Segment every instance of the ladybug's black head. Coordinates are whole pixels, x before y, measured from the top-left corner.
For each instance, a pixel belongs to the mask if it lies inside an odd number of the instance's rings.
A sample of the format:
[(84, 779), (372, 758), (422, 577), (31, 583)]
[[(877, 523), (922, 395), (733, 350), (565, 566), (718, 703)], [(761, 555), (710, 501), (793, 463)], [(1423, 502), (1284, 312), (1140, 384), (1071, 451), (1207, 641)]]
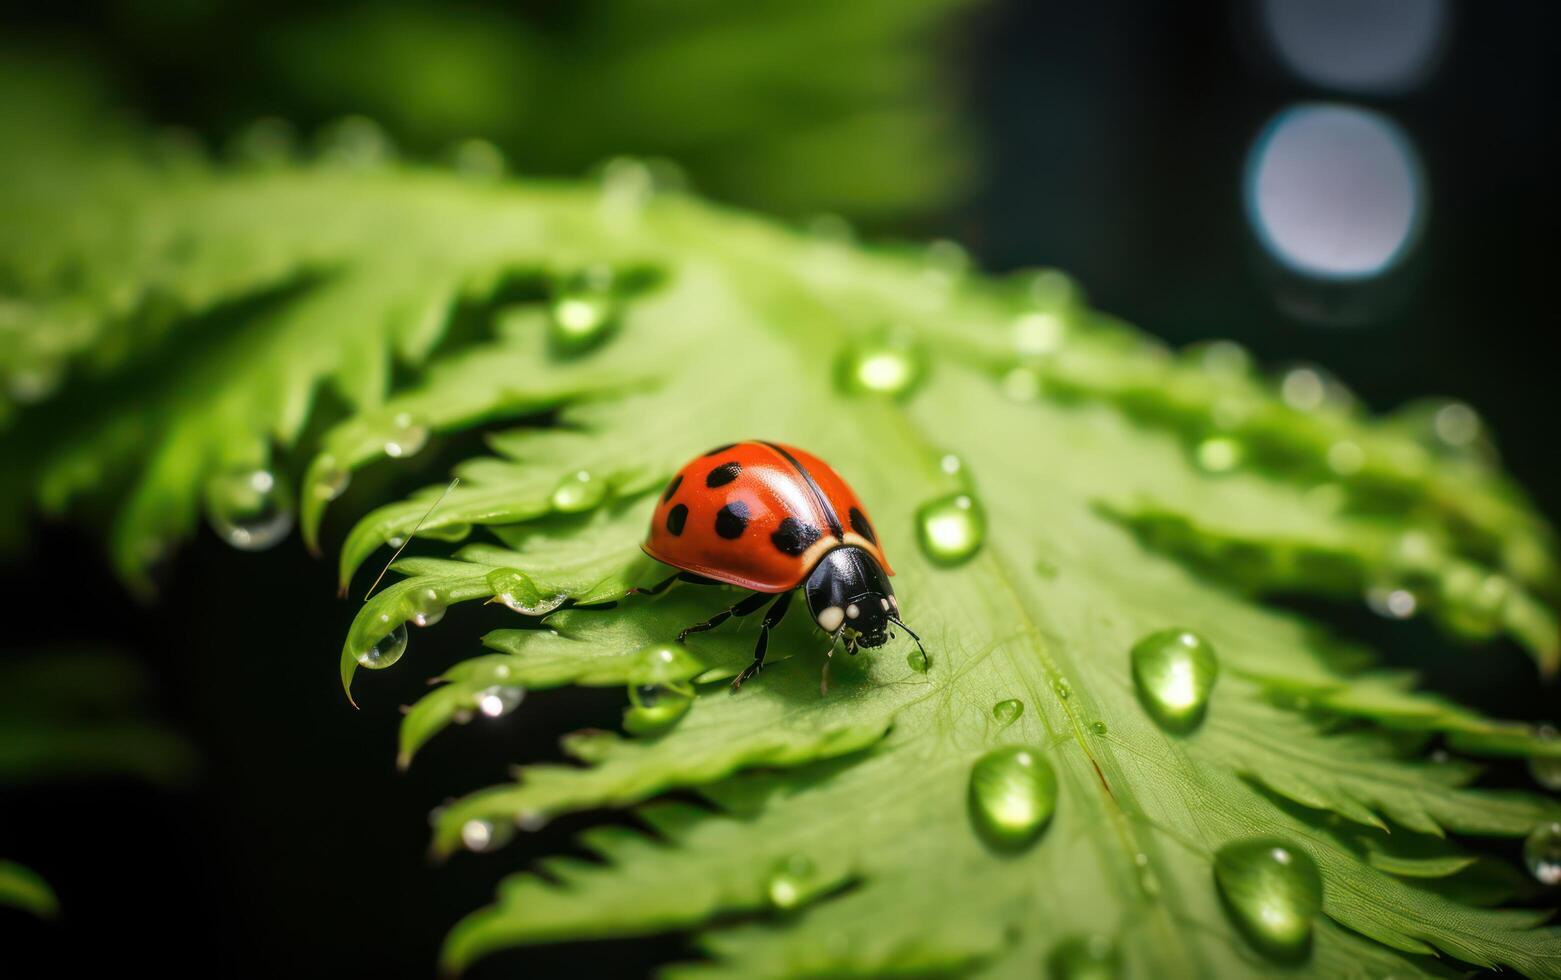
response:
[(810, 613), (821, 629), (830, 634), (843, 636), (852, 653), (857, 646), (871, 648), (887, 643), (889, 624), (899, 618), (899, 608), (887, 576), (878, 561), (867, 551), (857, 546), (841, 546), (825, 554), (806, 579), (804, 591)]

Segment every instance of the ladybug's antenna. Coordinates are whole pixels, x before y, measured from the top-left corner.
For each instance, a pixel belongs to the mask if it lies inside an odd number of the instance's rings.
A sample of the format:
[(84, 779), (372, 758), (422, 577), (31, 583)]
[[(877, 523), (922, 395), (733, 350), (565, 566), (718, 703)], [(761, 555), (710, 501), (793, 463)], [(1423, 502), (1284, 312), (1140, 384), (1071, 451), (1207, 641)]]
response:
[(926, 657), (926, 651), (918, 635), (898, 618), (889, 614), (888, 619), (899, 627), (912, 637), (913, 641), (916, 643), (924, 658)]
[(402, 542), (382, 569), (365, 595), (363, 601), (367, 602), (376, 589), (391, 566), (442, 502), (457, 485), (461, 480), (455, 476), (416, 524), (411, 532)]

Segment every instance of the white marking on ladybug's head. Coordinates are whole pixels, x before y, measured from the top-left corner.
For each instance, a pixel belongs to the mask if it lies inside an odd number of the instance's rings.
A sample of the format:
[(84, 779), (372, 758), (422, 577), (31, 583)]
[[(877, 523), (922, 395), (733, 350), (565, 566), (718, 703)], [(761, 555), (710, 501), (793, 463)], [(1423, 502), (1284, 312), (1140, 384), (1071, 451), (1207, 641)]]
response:
[(899, 605), (895, 596), (892, 595), (888, 597), (888, 601), (892, 606), (897, 614), (899, 610)]
[(888, 611), (890, 608), (890, 604), (888, 598), (882, 598), (881, 603), (883, 610)]
[(839, 606), (829, 606), (819, 612), (816, 619), (819, 626), (827, 633), (833, 633), (839, 629), (845, 617), (845, 613)]
[(860, 614), (860, 609), (856, 604), (852, 603), (847, 606), (845, 610), (846, 617), (853, 620), (858, 618)]

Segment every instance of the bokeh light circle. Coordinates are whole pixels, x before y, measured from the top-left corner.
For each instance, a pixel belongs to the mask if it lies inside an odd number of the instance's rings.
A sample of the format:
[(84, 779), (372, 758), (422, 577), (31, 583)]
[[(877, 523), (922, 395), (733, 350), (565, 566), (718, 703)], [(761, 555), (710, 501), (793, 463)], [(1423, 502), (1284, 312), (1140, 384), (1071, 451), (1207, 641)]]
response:
[(1451, 20), (1451, 5), (1445, 0), (1258, 0), (1262, 26), (1279, 59), (1294, 74), (1308, 82), (1328, 88), (1379, 95), (1402, 93), (1416, 87), (1434, 71), (1446, 46)]
[(1301, 104), (1282, 111), (1263, 128), (1248, 155), (1244, 192), (1246, 211), (1257, 237), (1273, 258), (1288, 269), (1310, 278), (1338, 281), (1362, 280), (1383, 274), (1402, 261), (1418, 239), (1426, 213), (1425, 181), (1420, 161), (1408, 137), (1394, 122), (1379, 113), (1343, 104)]

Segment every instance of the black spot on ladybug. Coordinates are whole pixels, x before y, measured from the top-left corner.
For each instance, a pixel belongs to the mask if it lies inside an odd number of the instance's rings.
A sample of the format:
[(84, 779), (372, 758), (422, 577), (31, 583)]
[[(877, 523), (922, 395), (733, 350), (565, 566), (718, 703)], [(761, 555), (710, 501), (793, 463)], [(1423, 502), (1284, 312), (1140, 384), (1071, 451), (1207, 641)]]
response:
[(854, 531), (871, 543), (876, 544), (876, 536), (865, 514), (857, 508), (853, 507), (849, 509), (849, 522)]
[(667, 530), (674, 536), (680, 535), (683, 531), (688, 515), (688, 509), (686, 505), (678, 504), (669, 511), (666, 520)]
[(771, 542), (782, 552), (791, 556), (802, 555), (820, 536), (820, 532), (817, 528), (791, 517), (786, 517), (782, 521), (777, 531), (771, 535)]
[(715, 530), (720, 537), (730, 540), (736, 539), (742, 535), (748, 525), (750, 513), (748, 506), (744, 502), (734, 500), (725, 505), (717, 514), (715, 521)]
[(705, 482), (708, 488), (717, 488), (733, 482), (741, 472), (742, 468), (740, 463), (733, 461), (717, 467), (708, 474)]
[(668, 486), (662, 498), (662, 502), (664, 503), (670, 500), (679, 488), (683, 480), (683, 476), (680, 472), (673, 479)]
[(737, 443), (729, 443), (717, 447), (705, 453), (704, 456), (707, 457), (714, 456), (724, 452), (734, 447)]

